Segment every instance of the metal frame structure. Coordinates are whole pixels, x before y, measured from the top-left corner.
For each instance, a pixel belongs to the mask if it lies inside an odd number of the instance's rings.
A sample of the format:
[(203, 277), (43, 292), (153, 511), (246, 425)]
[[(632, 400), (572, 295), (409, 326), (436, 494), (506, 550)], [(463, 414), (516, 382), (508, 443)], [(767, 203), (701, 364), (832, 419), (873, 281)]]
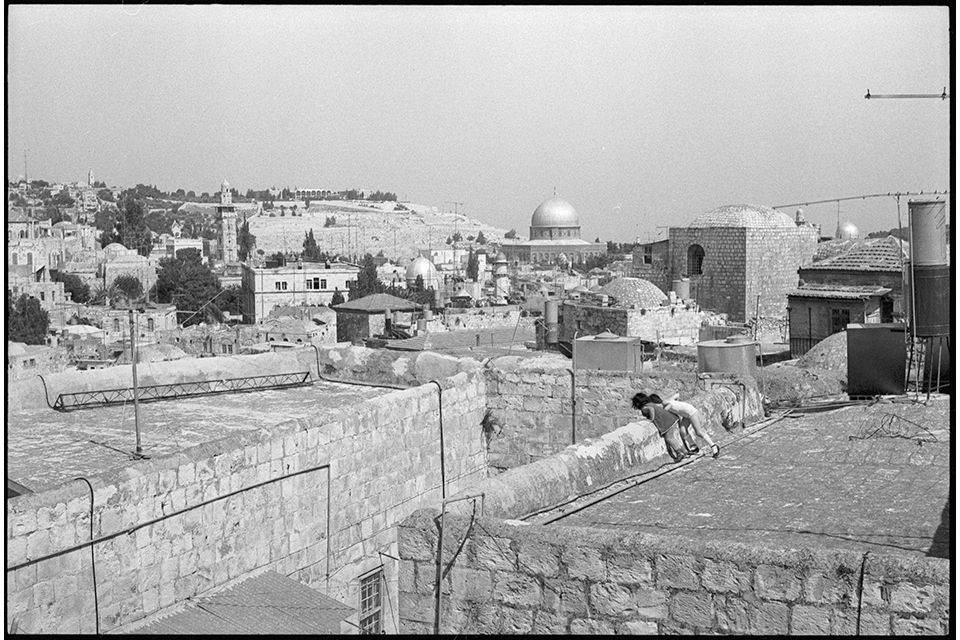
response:
[[(222, 379), (218, 380), (139, 386), (135, 396), (140, 403), (178, 398), (299, 387), (313, 384), (310, 371), (303, 372)], [(129, 388), (112, 389), (59, 394), (53, 405), (54, 409), (63, 412), (79, 409), (91, 408), (125, 404), (134, 400), (134, 388)]]

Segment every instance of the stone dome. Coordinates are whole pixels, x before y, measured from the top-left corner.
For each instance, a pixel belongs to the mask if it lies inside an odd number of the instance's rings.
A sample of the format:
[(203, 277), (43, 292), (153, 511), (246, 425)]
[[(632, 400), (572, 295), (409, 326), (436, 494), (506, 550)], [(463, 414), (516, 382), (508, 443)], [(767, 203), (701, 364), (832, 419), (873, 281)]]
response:
[(567, 202), (560, 198), (555, 197), (546, 200), (539, 205), (534, 211), (531, 222), (531, 227), (580, 227), (578, 215), (574, 208)]
[(698, 216), (689, 226), (694, 228), (709, 227), (773, 228), (796, 228), (796, 221), (786, 214), (770, 207), (741, 204), (722, 206)]
[(654, 284), (641, 278), (621, 277), (600, 288), (598, 293), (609, 296), (615, 299), (615, 306), (628, 308), (637, 305), (642, 308), (660, 307), (663, 301), (667, 300), (667, 295)]
[(860, 235), (859, 229), (850, 221), (846, 221), (838, 227), (837, 239), (850, 240), (858, 239)]
[(504, 252), (500, 251), (496, 256), (495, 259), (495, 263), (507, 263), (508, 261), (506, 256)]
[(406, 279), (411, 282), (416, 280), (417, 276), (421, 276), (425, 283), (432, 279), (436, 279), (436, 268), (430, 260), (423, 256), (419, 256), (413, 260), (407, 268), (406, 273)]
[(119, 243), (112, 243), (104, 247), (103, 250), (107, 256), (113, 256), (122, 254), (126, 253), (127, 249), (125, 246)]
[(227, 190), (231, 187), (226, 179), (224, 179), (221, 184), (221, 191), (223, 191)]

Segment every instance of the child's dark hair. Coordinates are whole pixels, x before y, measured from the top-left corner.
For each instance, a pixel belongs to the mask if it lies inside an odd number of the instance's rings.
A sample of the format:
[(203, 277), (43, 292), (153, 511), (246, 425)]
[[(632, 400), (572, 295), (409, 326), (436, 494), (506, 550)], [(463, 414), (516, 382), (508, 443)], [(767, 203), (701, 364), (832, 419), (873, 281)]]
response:
[(640, 410), (647, 404), (651, 401), (651, 397), (642, 392), (635, 395), (632, 399), (632, 404), (634, 409)]
[(648, 402), (659, 404), (664, 404), (662, 399), (661, 398), (658, 394), (653, 393), (648, 396)]

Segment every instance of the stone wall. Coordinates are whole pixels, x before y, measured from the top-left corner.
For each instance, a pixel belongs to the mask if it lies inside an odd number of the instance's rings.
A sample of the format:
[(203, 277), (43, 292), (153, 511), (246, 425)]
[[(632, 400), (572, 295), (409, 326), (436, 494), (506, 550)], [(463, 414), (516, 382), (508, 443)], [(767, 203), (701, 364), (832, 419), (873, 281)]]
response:
[[(671, 227), (669, 231), (670, 245), (670, 277), (671, 281), (686, 275), (690, 277), (691, 296), (703, 310), (727, 313), (733, 321), (744, 321), (746, 274), (746, 229), (718, 227), (694, 228)], [(694, 243), (704, 248), (704, 257), (701, 276), (688, 274), (688, 249)]]
[[(179, 601), (266, 567), (300, 580), (351, 606), (359, 607), (359, 576), (384, 564), (387, 629), (397, 608), (397, 567), (384, 553), (397, 557), (396, 525), (413, 511), (441, 499), (440, 394), (433, 384), (401, 390), (309, 419), (290, 420), (270, 429), (240, 434), (188, 449), (173, 457), (137, 461), (124, 469), (89, 477), (93, 487), (93, 530), (100, 631), (117, 630)], [(77, 481), (54, 490), (7, 499), (7, 629), (16, 621), (21, 632), (94, 633), (96, 623), (90, 546), (76, 546), (90, 540), (90, 495), (85, 483)], [(395, 357), (387, 368), (394, 381), (438, 378), (442, 387), (442, 418), (446, 491), (448, 495), (474, 485), (486, 475), (484, 442), (480, 425), (485, 405), (485, 382), (475, 363), (431, 354)], [(374, 361), (362, 348), (326, 349), (320, 363), (324, 371), (346, 379), (371, 366), (383, 367), (388, 360)], [(313, 349), (295, 350), (316, 359)]]
[[(562, 362), (545, 364), (526, 362), (515, 356), (494, 359), (485, 370), (488, 395), (487, 404), (500, 431), (490, 437), (488, 461), (491, 471), (509, 469), (551, 456), (573, 443), (574, 426), (572, 396), (573, 383), (569, 367)], [(731, 427), (737, 423), (753, 422), (763, 415), (756, 382), (749, 378), (741, 379), (747, 390), (747, 402), (743, 403), (743, 391), (737, 385), (726, 387), (730, 396), (704, 392), (705, 381), (698, 381), (696, 373), (674, 375), (668, 380), (660, 379), (655, 372), (640, 374), (578, 371), (576, 375), (576, 441), (598, 437), (636, 420), (638, 415), (631, 405), (631, 397), (640, 390), (656, 391), (663, 396), (676, 393), (708, 414), (708, 428), (714, 433), (721, 425)]]
[[(445, 576), (442, 586), (441, 633), (512, 634), (695, 634), (829, 635), (949, 634), (950, 611), (950, 560), (899, 556), (871, 556), (850, 551), (772, 549), (741, 544), (578, 527), (533, 525), (462, 514), (445, 515), (443, 550)], [(439, 511), (425, 508), (404, 521), (400, 528), (400, 616), (402, 633), (432, 633), (434, 623)], [(863, 588), (858, 587), (862, 568)]]
[(695, 344), (699, 339), (700, 326), (706, 314), (696, 309), (689, 309), (682, 305), (672, 305), (655, 308), (628, 310), (628, 336), (638, 336), (645, 340), (650, 341), (664, 342), (670, 344)]
[(757, 316), (757, 301), (759, 296), (760, 316), (773, 317), (786, 317), (787, 298), (786, 294), (798, 286), (798, 269), (812, 262), (818, 240), (818, 233), (815, 227), (796, 227), (792, 228), (759, 228), (747, 230), (746, 247), (746, 307), (743, 318), (730, 317), (735, 321)]

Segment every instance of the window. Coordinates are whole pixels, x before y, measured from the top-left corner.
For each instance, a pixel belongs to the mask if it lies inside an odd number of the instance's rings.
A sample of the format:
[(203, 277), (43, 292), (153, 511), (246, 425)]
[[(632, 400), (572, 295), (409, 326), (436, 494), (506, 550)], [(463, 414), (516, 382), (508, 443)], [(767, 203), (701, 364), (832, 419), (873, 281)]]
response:
[(276, 282), (275, 285), (275, 290), (283, 290), (283, 291), (287, 290), (287, 282), (283, 281), (284, 282)]
[(703, 271), (703, 263), (705, 255), (704, 249), (700, 245), (694, 244), (688, 248), (688, 255), (687, 274), (690, 276), (695, 276), (702, 275)]
[(41, 301), (45, 301), (45, 294), (42, 290), (41, 292), (39, 292)]
[(652, 264), (652, 256), (653, 252), (651, 246), (643, 246), (643, 253), (642, 260), (643, 264)]
[(833, 308), (831, 311), (831, 333), (837, 333), (845, 330), (850, 322), (850, 309), (839, 309)]
[(319, 289), (325, 290), (327, 287), (327, 280), (325, 279), (321, 279)]
[(147, 330), (150, 331), (154, 331), (155, 329), (155, 322), (154, 318), (148, 318), (147, 321)]
[(361, 634), (382, 634), (382, 622), (381, 609), (382, 605), (381, 588), (383, 577), (382, 568), (361, 579), (360, 588), (360, 622)]
[(118, 332), (120, 331), (120, 320), (115, 318), (113, 321), (113, 331)]

